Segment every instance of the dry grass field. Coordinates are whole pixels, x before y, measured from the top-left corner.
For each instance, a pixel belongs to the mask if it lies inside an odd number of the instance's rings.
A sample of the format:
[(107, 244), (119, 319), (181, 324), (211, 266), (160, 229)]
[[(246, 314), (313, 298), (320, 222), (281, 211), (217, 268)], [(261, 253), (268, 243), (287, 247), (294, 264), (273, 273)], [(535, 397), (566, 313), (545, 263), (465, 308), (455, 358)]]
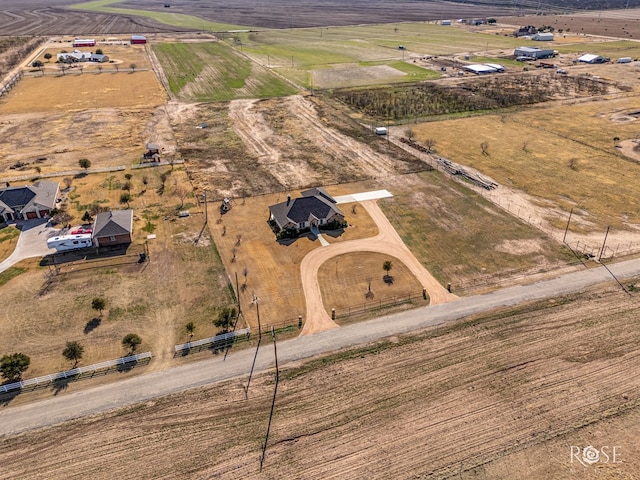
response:
[[(146, 142), (153, 141), (160, 143), (168, 154), (175, 152), (175, 142), (164, 107), (167, 95), (152, 71), (144, 47), (104, 46), (105, 53), (113, 56), (122, 65), (119, 73), (114, 70), (113, 64), (105, 64), (102, 72), (96, 71), (97, 65), (88, 65), (81, 74), (77, 66), (73, 70), (62, 75), (53, 62), (45, 66), (45, 75), (25, 76), (9, 94), (0, 99), (0, 136), (2, 140), (0, 148), (0, 174), (4, 179), (36, 177), (40, 173), (47, 174), (78, 169), (78, 159), (88, 158), (94, 168), (109, 167), (138, 163)], [(55, 56), (64, 47), (46, 49)], [(145, 70), (132, 72), (129, 67), (132, 63)], [(10, 165), (23, 164), (19, 169), (9, 170)]]
[[(172, 365), (173, 346), (189, 339), (183, 327), (189, 321), (195, 322), (197, 339), (215, 335), (218, 329), (212, 324), (219, 308), (233, 301), (227, 286), (229, 282), (209, 233), (203, 227), (203, 214), (196, 208), (190, 218), (177, 218), (176, 214), (181, 202), (172, 192), (187, 181), (183, 168), (158, 167), (131, 170), (131, 206), (134, 210), (134, 241), (126, 253), (83, 261), (83, 255), (63, 254), (56, 256), (56, 263), (60, 265), (60, 273), (47, 285), (46, 275), (52, 269), (33, 260), (20, 265), (28, 270), (1, 287), (7, 296), (0, 318), (0, 352), (22, 351), (33, 359), (27, 376), (32, 377), (65, 369), (71, 365), (60, 354), (67, 340), (77, 340), (86, 347), (81, 365), (86, 365), (119, 357), (125, 353), (119, 342), (125, 334), (132, 332), (139, 334), (143, 340), (140, 351), (153, 351), (155, 359), (150, 368), (165, 368)], [(127, 207), (119, 202), (125, 171), (112, 174), (92, 174), (73, 180), (72, 190), (69, 194), (68, 209), (75, 217), (72, 224), (79, 224), (81, 215), (94, 203), (114, 209)], [(107, 306), (101, 317), (91, 309), (91, 300), (99, 296), (106, 298)], [(145, 238), (151, 232), (157, 237), (148, 241), (149, 263), (138, 264), (138, 254), (144, 251)], [(158, 194), (161, 173), (168, 173), (163, 196)], [(194, 198), (188, 197), (183, 208), (194, 208)], [(99, 318), (97, 327), (90, 322)]]
[[(640, 377), (636, 375), (639, 337), (635, 324), (638, 313), (638, 300), (615, 287), (585, 291), (577, 295), (504, 311), (335, 354), (282, 369), (264, 470), (259, 474), (260, 450), (267, 424), (273, 388), (273, 373), (254, 377), (247, 402), (240, 378), (215, 387), (191, 391), (51, 428), (2, 439), (0, 446), (1, 478), (40, 478), (44, 470), (48, 479), (88, 476), (97, 480), (125, 476), (136, 479), (185, 478), (305, 478), (452, 478), (469, 480), (485, 478), (632, 479), (640, 475), (638, 442)], [(585, 467), (570, 461), (571, 445), (618, 446), (620, 463), (600, 463)]]
[[(635, 231), (640, 219), (639, 212), (633, 207), (640, 193), (635, 177), (639, 164), (621, 154), (613, 138), (622, 140), (636, 138), (638, 130), (635, 121), (617, 121), (619, 114), (635, 111), (639, 105), (638, 97), (625, 95), (620, 98), (575, 104), (569, 101), (498, 114), (431, 122), (413, 126), (418, 139), (436, 138), (438, 153), (456, 162), (476, 168), (502, 185), (514, 188), (533, 196), (538, 204), (548, 209), (548, 221), (556, 227), (565, 226), (569, 210), (575, 207), (574, 229), (579, 233), (602, 231), (609, 225), (617, 230)], [(483, 155), (480, 145), (483, 141), (489, 143), (488, 154)], [(472, 137), (465, 132), (474, 132)]]
[[(47, 68), (45, 77), (26, 78), (0, 105), (0, 172), (9, 178), (36, 173), (35, 158), (42, 174), (77, 168), (78, 158), (89, 158), (95, 167), (136, 164), (147, 140), (181, 152), (185, 165), (77, 175), (65, 202), (76, 222), (93, 203), (119, 209), (126, 174), (131, 174), (131, 207), (135, 210), (134, 241), (125, 255), (63, 263), (50, 285), (44, 285), (50, 269), (34, 260), (21, 263), (0, 284), (5, 301), (0, 316), (0, 353), (19, 351), (32, 356), (27, 378), (70, 367), (60, 354), (67, 340), (78, 340), (86, 347), (82, 365), (122, 356), (121, 338), (130, 331), (142, 336), (141, 351), (152, 350), (155, 360), (132, 374), (165, 369), (192, 358), (173, 359), (173, 345), (187, 341), (186, 322), (196, 323), (195, 339), (213, 336), (217, 330), (212, 323), (220, 307), (235, 304), (229, 284), (237, 278), (244, 323), (257, 326), (254, 294), (259, 300), (262, 325), (294, 323), (305, 310), (300, 275), (300, 260), (320, 243), (308, 237), (278, 244), (267, 224), (268, 207), (310, 186), (324, 185), (334, 195), (387, 188), (394, 196), (379, 204), (415, 256), (444, 284), (451, 282), (457, 295), (480, 292), (574, 263), (561, 244), (491, 203), (486, 197), (426, 167), (425, 163), (376, 135), (321, 98), (247, 99), (197, 105), (169, 101), (151, 71), (58, 74)], [(287, 367), (282, 373), (264, 478), (401, 478), (408, 477), (507, 478), (638, 477), (638, 374), (637, 293), (626, 294), (614, 285), (482, 316)], [(240, 381), (138, 404), (126, 409), (0, 440), (0, 478), (176, 478), (254, 478), (273, 385), (271, 374), (257, 376), (247, 402)], [(549, 212), (551, 224), (576, 205), (576, 230), (600, 232), (606, 224), (633, 235), (637, 219), (636, 163), (620, 156), (612, 138), (635, 139), (635, 114), (635, 91), (596, 102), (564, 101), (526, 109), (411, 125), (418, 140), (434, 137), (438, 153), (490, 175), (501, 184), (525, 192)], [(370, 280), (374, 301), (422, 290), (403, 264), (393, 263), (393, 285), (382, 280), (385, 255), (358, 253), (324, 264), (319, 278), (326, 310), (362, 305)], [(620, 445), (624, 453), (623, 464), (585, 470), (570, 463), (568, 445)], [(325, 235), (329, 244), (375, 236), (377, 229), (363, 207), (342, 205), (350, 226), (340, 235)], [(91, 382), (70, 384), (65, 392), (23, 393), (6, 407), (95, 385)], [(146, 60), (125, 56), (145, 51), (122, 48), (119, 65), (150, 68)], [(512, 39), (468, 34), (461, 41), (483, 51), (476, 38), (493, 38), (498, 49), (511, 45)], [(108, 305), (100, 318), (91, 308), (91, 299), (103, 295)], [(233, 208), (223, 216), (217, 208), (222, 197), (231, 196)], [(208, 193), (208, 224), (195, 198)], [(148, 233), (149, 263), (136, 263)], [(174, 190), (189, 186), (194, 190), (182, 205)], [(14, 238), (0, 234), (0, 254), (7, 253)], [(395, 35), (378, 47), (398, 54)], [(622, 70), (599, 69), (594, 74), (616, 78)], [(30, 163), (21, 171), (8, 169), (19, 160)], [(480, 142), (489, 141), (488, 155), (481, 155)], [(178, 219), (176, 212), (185, 208), (192, 216)], [(454, 48), (441, 37), (439, 48)]]

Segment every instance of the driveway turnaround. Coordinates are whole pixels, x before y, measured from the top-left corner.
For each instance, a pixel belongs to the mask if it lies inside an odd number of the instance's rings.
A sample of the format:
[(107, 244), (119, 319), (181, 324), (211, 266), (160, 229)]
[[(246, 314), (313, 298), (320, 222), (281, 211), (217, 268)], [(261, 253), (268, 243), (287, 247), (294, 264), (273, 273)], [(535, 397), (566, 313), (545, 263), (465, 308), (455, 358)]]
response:
[[(577, 271), (554, 278), (529, 285), (516, 286), (486, 294), (461, 298), (447, 303), (432, 305), (326, 331), (278, 343), (278, 360), (281, 365), (392, 336), (406, 333), (460, 319), (470, 315), (492, 310), (499, 307), (516, 305), (524, 302), (548, 298), (579, 291), (590, 286), (613, 281), (612, 276), (605, 267)], [(94, 388), (15, 407), (8, 406), (0, 410), (0, 437), (24, 431), (57, 424), (77, 418), (99, 413), (174, 393), (231, 379), (244, 383), (251, 367), (254, 351), (248, 349), (228, 354), (226, 361), (220, 356), (167, 370), (153, 373)], [(619, 279), (640, 276), (640, 260), (635, 259), (608, 266)], [(272, 348), (263, 348), (257, 358), (255, 372), (266, 371), (274, 365)]]
[(20, 261), (28, 258), (37, 257), (42, 257), (55, 252), (55, 249), (49, 249), (47, 246), (47, 239), (57, 230), (46, 226), (48, 220), (44, 219), (35, 219), (26, 221), (21, 225), (21, 233), (13, 253), (6, 259), (0, 263), (0, 271), (1, 273)]
[(395, 258), (406, 266), (420, 283), (429, 295), (430, 304), (445, 303), (458, 298), (446, 290), (416, 258), (406, 245), (377, 204), (376, 199), (392, 195), (384, 190), (375, 192), (369, 192), (373, 195), (361, 194), (356, 194), (351, 197), (364, 198), (370, 199), (361, 201), (361, 205), (365, 208), (378, 227), (379, 233), (373, 237), (332, 244), (311, 251), (304, 257), (301, 263), (301, 276), (306, 304), (305, 326), (302, 331), (302, 335), (316, 333), (337, 327), (324, 308), (318, 277), (318, 270), (325, 262), (334, 257), (353, 252), (373, 252), (386, 254)]

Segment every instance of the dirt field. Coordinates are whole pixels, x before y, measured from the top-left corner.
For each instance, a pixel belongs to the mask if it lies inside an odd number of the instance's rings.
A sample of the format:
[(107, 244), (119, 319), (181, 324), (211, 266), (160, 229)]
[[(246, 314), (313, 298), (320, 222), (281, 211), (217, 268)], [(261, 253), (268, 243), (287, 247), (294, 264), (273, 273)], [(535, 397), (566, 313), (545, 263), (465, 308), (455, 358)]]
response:
[[(264, 471), (258, 474), (260, 450), (267, 424), (273, 385), (272, 373), (252, 379), (249, 401), (245, 401), (241, 378), (220, 386), (159, 399), (104, 415), (2, 440), (0, 446), (1, 478), (41, 478), (44, 470), (48, 479), (86, 476), (100, 480), (124, 475), (130, 478), (338, 478), (586, 478), (637, 478), (640, 473), (638, 442), (640, 377), (636, 375), (640, 336), (634, 326), (638, 314), (637, 297), (626, 295), (616, 286), (500, 313), (341, 353), (282, 370)], [(618, 463), (584, 466), (571, 462), (570, 446), (618, 446)]]
[[(45, 64), (44, 75), (25, 76), (11, 92), (0, 99), (0, 136), (2, 143), (0, 150), (0, 175), (4, 180), (25, 179), (34, 176), (78, 169), (78, 159), (88, 157), (94, 168), (109, 167), (138, 163), (147, 142), (158, 142), (172, 156), (175, 152), (175, 141), (164, 106), (168, 96), (152, 71), (144, 47), (104, 46), (104, 53), (113, 56), (114, 64), (105, 64), (101, 73), (95, 64), (84, 66), (82, 74), (77, 64), (63, 75), (55, 63), (46, 61), (43, 56), (47, 51), (54, 56), (69, 45), (49, 46), (40, 52), (40, 58)], [(130, 64), (136, 64), (136, 71), (131, 71)], [(23, 165), (10, 171), (9, 166)], [(114, 70), (119, 64), (120, 73)]]

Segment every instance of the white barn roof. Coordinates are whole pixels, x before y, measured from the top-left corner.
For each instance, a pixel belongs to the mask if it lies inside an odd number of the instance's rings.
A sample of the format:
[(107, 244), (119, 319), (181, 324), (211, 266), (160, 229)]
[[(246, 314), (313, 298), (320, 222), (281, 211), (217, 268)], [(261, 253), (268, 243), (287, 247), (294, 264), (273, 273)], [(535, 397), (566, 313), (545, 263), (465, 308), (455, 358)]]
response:
[(472, 64), (466, 66), (465, 69), (472, 72), (478, 74), (496, 73), (499, 70), (491, 66), (483, 64)]
[(576, 59), (580, 62), (591, 63), (595, 60), (599, 58), (600, 58), (600, 56), (593, 54), (586, 54)]

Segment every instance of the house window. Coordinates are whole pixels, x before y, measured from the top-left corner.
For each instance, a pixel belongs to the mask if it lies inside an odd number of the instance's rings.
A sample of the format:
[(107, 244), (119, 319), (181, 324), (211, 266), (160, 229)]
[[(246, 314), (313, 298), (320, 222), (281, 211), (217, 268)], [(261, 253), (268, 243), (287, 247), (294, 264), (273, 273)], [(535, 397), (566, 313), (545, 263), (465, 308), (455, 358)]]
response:
[(305, 224), (303, 223), (299, 223), (298, 225), (298, 229), (299, 228), (301, 229), (305, 227)]
[(110, 235), (109, 240), (113, 242), (114, 241), (116, 241), (116, 237), (115, 236), (111, 236)]

